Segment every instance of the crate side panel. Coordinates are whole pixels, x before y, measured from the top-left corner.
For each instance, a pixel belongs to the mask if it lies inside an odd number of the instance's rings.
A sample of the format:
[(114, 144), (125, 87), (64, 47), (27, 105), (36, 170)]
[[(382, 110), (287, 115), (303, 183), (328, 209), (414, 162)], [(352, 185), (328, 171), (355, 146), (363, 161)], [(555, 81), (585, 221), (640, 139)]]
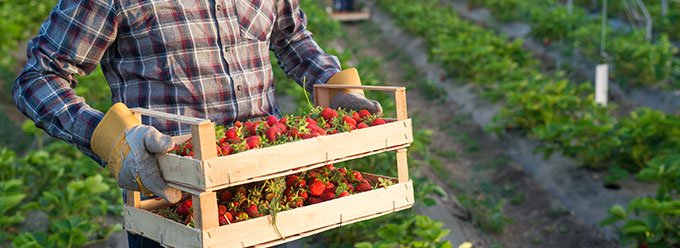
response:
[(201, 247), (201, 232), (195, 229), (178, 223), (147, 211), (126, 206), (124, 212), (125, 230), (135, 233), (156, 241), (160, 243), (174, 247)]
[[(293, 237), (302, 233), (333, 226), (337, 226), (379, 216), (411, 206), (414, 204), (412, 182), (408, 182), (357, 194), (313, 205), (282, 212), (277, 215), (277, 228), (284, 237)], [(278, 240), (280, 239), (271, 223), (271, 216), (266, 216), (246, 221), (224, 226), (207, 231), (206, 244), (211, 247), (231, 247), (252, 246)], [(238, 237), (233, 235), (238, 232)]]
[(224, 157), (220, 157), (206, 161), (207, 165), (205, 169), (207, 174), (206, 188), (212, 188), (219, 186), (232, 184), (261, 176), (294, 169), (305, 166), (334, 160), (358, 154), (369, 154), (374, 151), (402, 145), (409, 144), (413, 141), (411, 119), (397, 121), (382, 125), (350, 132), (319, 137), (266, 148), (253, 150)]

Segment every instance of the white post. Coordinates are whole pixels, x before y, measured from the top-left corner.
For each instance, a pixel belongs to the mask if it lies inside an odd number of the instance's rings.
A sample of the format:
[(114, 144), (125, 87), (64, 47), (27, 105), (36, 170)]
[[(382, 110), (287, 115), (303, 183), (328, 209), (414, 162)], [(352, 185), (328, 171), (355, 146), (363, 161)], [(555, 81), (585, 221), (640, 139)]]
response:
[(608, 101), (608, 64), (601, 64), (597, 65), (596, 69), (595, 98), (595, 102), (606, 106)]

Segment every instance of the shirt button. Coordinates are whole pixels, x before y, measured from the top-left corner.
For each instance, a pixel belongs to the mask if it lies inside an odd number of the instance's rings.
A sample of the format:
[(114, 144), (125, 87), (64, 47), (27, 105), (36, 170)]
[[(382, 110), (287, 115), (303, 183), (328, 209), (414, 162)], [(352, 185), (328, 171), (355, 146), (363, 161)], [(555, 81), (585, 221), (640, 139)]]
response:
[(237, 85), (237, 87), (236, 87), (238, 91), (241, 91), (242, 90), (242, 86), (241, 85)]
[(224, 47), (224, 49), (223, 49), (225, 53), (228, 53), (230, 49), (228, 48), (230, 47)]
[(221, 4), (216, 4), (216, 8), (218, 11), (221, 10), (222, 7)]

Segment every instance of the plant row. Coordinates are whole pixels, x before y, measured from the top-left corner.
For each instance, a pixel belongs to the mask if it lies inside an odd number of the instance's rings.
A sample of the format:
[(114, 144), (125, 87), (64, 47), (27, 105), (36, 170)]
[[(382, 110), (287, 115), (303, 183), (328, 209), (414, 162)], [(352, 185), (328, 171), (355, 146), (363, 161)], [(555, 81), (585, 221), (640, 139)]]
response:
[(469, 2), (474, 6), (483, 6), (489, 8), (500, 21), (525, 21), (531, 25), (531, 35), (547, 44), (558, 42), (572, 50), (585, 57), (595, 62), (612, 62), (615, 80), (627, 85), (645, 85), (663, 88), (679, 89), (678, 79), (680, 79), (680, 60), (675, 56), (679, 50), (671, 43), (666, 33), (662, 34), (653, 43), (646, 39), (644, 29), (635, 29), (631, 31), (618, 29), (608, 23), (606, 29), (606, 38), (605, 51), (608, 57), (603, 57), (601, 50), (601, 20), (589, 17), (586, 10), (576, 4), (570, 14), (568, 7), (555, 0), (526, 1), (517, 0), (484, 0)]
[[(521, 49), (521, 41), (510, 41), (476, 25), (459, 18), (455, 11), (438, 0), (427, 0), (415, 2), (406, 0), (379, 0), (377, 4), (393, 16), (397, 23), (409, 31), (424, 38), (429, 46), (430, 58), (442, 64), (452, 76), (476, 85), (482, 95), (492, 100), (503, 100), (504, 106), (489, 127), (496, 131), (512, 131), (543, 141), (542, 151), (549, 155), (556, 152), (579, 159), (585, 166), (602, 169), (609, 169), (625, 176), (627, 172), (643, 174), (656, 173), (660, 178), (673, 177), (674, 170), (680, 169), (680, 162), (675, 158), (680, 150), (680, 115), (670, 115), (644, 108), (633, 111), (629, 116), (621, 118), (613, 117), (614, 106), (604, 107), (594, 102), (590, 84), (572, 84), (559, 75), (545, 75), (539, 72), (536, 61), (528, 52)], [(637, 227), (631, 235), (641, 242), (678, 244), (678, 216), (668, 219), (660, 211), (656, 203), (669, 207), (664, 213), (680, 211), (678, 186), (647, 178), (670, 189), (660, 191), (658, 196), (641, 210), (631, 207), (629, 211), (652, 216), (657, 219), (648, 220), (643, 218), (634, 219), (645, 224)], [(660, 234), (661, 238), (648, 238), (648, 233)]]

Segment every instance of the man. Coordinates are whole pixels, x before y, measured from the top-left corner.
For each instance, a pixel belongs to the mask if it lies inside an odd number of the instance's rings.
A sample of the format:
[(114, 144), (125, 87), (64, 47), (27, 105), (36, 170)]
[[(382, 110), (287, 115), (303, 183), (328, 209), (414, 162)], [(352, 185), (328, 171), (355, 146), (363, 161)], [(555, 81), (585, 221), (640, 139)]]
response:
[[(187, 134), (190, 128), (173, 121), (143, 118), (141, 123), (134, 118), (128, 107), (143, 107), (176, 114), (210, 119), (218, 124), (229, 125), (235, 121), (270, 115), (280, 115), (276, 101), (269, 54), (270, 49), (277, 56), (284, 71), (311, 92), (313, 84), (359, 84), (358, 73), (354, 70), (341, 71), (337, 58), (323, 52), (305, 29), (306, 16), (299, 8), (298, 0), (168, 0), (60, 0), (27, 48), (28, 62), (13, 86), (14, 101), (20, 110), (51, 135), (76, 145), (84, 153), (112, 170), (122, 188), (159, 196), (172, 203), (180, 200), (181, 192), (167, 186), (160, 173), (154, 154), (167, 152), (173, 145), (169, 135)], [(86, 75), (93, 71), (100, 64), (111, 89), (114, 105), (106, 114), (93, 109), (75, 94), (75, 74)], [(378, 102), (366, 99), (361, 91), (339, 91), (331, 101), (331, 106), (381, 112)], [(129, 234), (130, 247), (155, 246), (154, 242)]]

